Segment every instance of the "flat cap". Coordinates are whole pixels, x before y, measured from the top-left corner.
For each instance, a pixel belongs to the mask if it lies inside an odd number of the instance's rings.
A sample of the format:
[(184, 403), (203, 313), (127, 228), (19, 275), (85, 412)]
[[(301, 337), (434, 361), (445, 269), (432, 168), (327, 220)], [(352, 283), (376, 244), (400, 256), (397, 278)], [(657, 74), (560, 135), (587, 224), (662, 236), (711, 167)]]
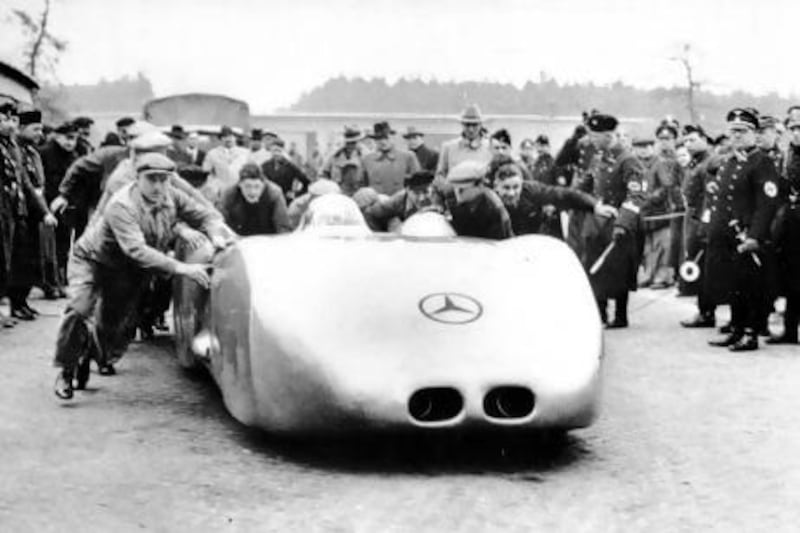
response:
[(130, 143), (130, 145), (133, 150), (138, 153), (149, 152), (164, 149), (170, 146), (172, 142), (171, 138), (167, 135), (159, 131), (152, 131), (136, 136)]
[(266, 179), (264, 175), (260, 166), (255, 163), (250, 162), (243, 165), (239, 172), (239, 179), (240, 181), (248, 179), (255, 179), (264, 181)]
[(434, 178), (434, 174), (432, 172), (423, 170), (414, 173), (409, 177), (405, 179), (405, 185), (412, 188), (417, 187), (424, 187), (429, 185), (433, 182)]
[(480, 180), (484, 178), (487, 169), (485, 165), (476, 161), (465, 161), (460, 163), (450, 170), (445, 181), (452, 184), (467, 183)]
[(173, 161), (166, 156), (159, 153), (149, 152), (136, 157), (135, 164), (137, 174), (145, 174), (159, 172), (159, 173), (168, 172), (173, 172), (176, 167)]
[(137, 121), (133, 118), (128, 116), (127, 117), (123, 117), (116, 121), (115, 126), (119, 128), (122, 127), (127, 127), (132, 125)]
[(641, 147), (650, 146), (654, 144), (654, 139), (650, 137), (638, 136), (639, 137), (634, 137), (632, 141), (632, 145), (636, 147)]

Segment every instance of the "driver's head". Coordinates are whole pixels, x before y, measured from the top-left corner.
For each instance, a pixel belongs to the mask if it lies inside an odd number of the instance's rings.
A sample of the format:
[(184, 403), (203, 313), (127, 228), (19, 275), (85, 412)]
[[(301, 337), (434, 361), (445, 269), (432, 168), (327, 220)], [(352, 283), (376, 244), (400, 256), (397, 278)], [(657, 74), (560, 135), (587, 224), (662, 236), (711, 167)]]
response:
[(429, 206), (433, 203), (433, 184), (434, 176), (432, 172), (428, 171), (420, 171), (413, 174), (405, 180), (405, 184), (408, 197), (411, 202), (416, 209), (420, 209)]
[(456, 202), (460, 204), (468, 202), (479, 196), (481, 187), (481, 183), (485, 176), (486, 172), (486, 168), (484, 164), (474, 161), (464, 161), (449, 171), (447, 178), (447, 183), (451, 185), (455, 194)]

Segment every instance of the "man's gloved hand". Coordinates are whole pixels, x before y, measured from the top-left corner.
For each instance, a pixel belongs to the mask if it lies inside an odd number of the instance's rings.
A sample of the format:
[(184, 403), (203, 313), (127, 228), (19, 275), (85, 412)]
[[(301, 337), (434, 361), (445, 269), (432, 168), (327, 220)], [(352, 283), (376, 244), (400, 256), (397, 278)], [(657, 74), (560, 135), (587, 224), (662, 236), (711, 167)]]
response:
[(618, 242), (624, 238), (627, 233), (626, 229), (620, 226), (615, 226), (613, 230), (612, 237), (615, 242)]
[(746, 238), (742, 243), (737, 246), (737, 252), (742, 253), (753, 252), (759, 249), (759, 245), (757, 240), (752, 238)]

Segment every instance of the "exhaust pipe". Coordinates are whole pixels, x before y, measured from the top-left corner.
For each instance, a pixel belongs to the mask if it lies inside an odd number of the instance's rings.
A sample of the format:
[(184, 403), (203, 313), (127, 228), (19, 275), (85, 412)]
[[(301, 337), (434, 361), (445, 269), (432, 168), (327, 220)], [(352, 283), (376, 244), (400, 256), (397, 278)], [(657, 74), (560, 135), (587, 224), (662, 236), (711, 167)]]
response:
[(487, 416), (491, 418), (504, 419), (515, 419), (524, 418), (532, 413), (535, 405), (535, 397), (532, 391), (526, 387), (516, 386), (504, 386), (491, 389), (484, 398), (484, 410)]
[(457, 417), (462, 411), (464, 407), (464, 400), (460, 393), (455, 389), (447, 387), (438, 387), (434, 388), (427, 388), (418, 390), (412, 394), (408, 402), (408, 410), (411, 417), (415, 420), (422, 423), (432, 423), (446, 421)]

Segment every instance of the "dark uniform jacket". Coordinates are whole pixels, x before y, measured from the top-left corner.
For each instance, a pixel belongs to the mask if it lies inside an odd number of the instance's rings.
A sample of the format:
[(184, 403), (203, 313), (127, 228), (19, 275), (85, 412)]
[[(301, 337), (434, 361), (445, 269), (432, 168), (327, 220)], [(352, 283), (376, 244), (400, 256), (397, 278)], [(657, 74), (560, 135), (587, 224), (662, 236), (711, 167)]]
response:
[(644, 169), (640, 161), (628, 151), (617, 145), (609, 149), (598, 153), (590, 169), (595, 186), (595, 195), (601, 202), (619, 208), (619, 217), (613, 221), (590, 215), (585, 216), (583, 232), (584, 243), (583, 264), (589, 270), (611, 244), (615, 227), (623, 229), (624, 233), (613, 247), (600, 268), (591, 279), (596, 296), (600, 298), (616, 297), (623, 293), (636, 288), (636, 275), (642, 251), (641, 224), (640, 213), (647, 200), (645, 193), (646, 186)]
[(769, 156), (773, 163), (778, 174), (778, 175), (783, 176), (785, 168), (785, 158), (783, 153), (777, 145), (762, 151)]
[(513, 231), (515, 235), (532, 234), (540, 233), (545, 217), (542, 210), (545, 205), (553, 205), (562, 209), (572, 209), (580, 211), (592, 211), (596, 202), (590, 195), (578, 191), (562, 187), (550, 186), (534, 181), (532, 182), (523, 182), (522, 189), (518, 203), (514, 206), (506, 205)]
[(59, 187), (69, 167), (75, 160), (78, 155), (74, 152), (68, 152), (61, 147), (56, 141), (50, 139), (40, 151), (45, 177), (44, 193), (46, 201), (50, 203), (59, 195)]
[(8, 285), (11, 266), (11, 262), (16, 221), (24, 211), (25, 207), (25, 198), (19, 174), (21, 165), (18, 148), (11, 138), (0, 135), (0, 296), (4, 296)]
[(780, 287), (783, 294), (790, 292), (800, 292), (800, 146), (789, 145), (785, 163), (785, 179), (780, 180), (781, 185), (780, 189), (781, 205), (776, 214), (773, 226), (773, 239), (777, 250)]
[[(274, 156), (262, 164), (262, 170), (265, 176), (272, 182), (278, 185), (282, 191), (287, 204), (295, 197), (302, 195), (307, 191), (309, 180), (300, 168), (291, 161), (284, 157)], [(296, 180), (302, 185), (299, 191), (294, 191), (293, 187)]]
[(779, 177), (772, 159), (761, 150), (753, 147), (744, 152), (735, 152), (728, 157), (709, 186), (711, 192), (706, 263), (705, 289), (714, 303), (725, 303), (741, 277), (737, 267), (739, 254), (735, 251), (739, 241), (731, 223), (736, 221), (747, 237), (756, 239), (763, 245), (772, 238), (770, 232), (772, 220), (779, 202)]
[(711, 155), (708, 151), (704, 151), (693, 154), (682, 186), (682, 191), (685, 202), (687, 216), (699, 220), (702, 215), (704, 207), (704, 201), (707, 183), (713, 178), (709, 171), (709, 166), (711, 159)]
[(72, 205), (79, 209), (88, 211), (96, 206), (105, 186), (105, 182), (117, 165), (129, 156), (129, 149), (124, 146), (107, 146), (99, 148), (88, 155), (79, 158), (70, 166), (59, 187), (59, 194), (65, 198)]
[(26, 217), (17, 221), (14, 241), (15, 249), (12, 258), (12, 277), (13, 285), (22, 288), (31, 286), (41, 279), (42, 274), (41, 267), (39, 223), (45, 215), (49, 213), (44, 196), (45, 177), (41, 158), (35, 143), (19, 138), (19, 147), (22, 175), (29, 185), (25, 185)]
[(536, 159), (531, 169), (532, 179), (538, 182), (549, 185), (553, 185), (555, 181), (553, 172), (554, 164), (554, 159), (552, 155), (548, 153), (541, 153)]
[(257, 203), (251, 204), (246, 201), (238, 186), (231, 187), (223, 193), (220, 207), (226, 223), (239, 235), (244, 236), (260, 234), (271, 234), (287, 232), (291, 230), (285, 200), (281, 190), (277, 185), (267, 181), (263, 192)]
[(460, 204), (456, 202), (455, 194), (451, 186), (446, 186), (443, 191), (445, 206), (451, 218), (451, 224), (459, 236), (464, 236), (498, 240), (513, 236), (510, 218), (502, 202), (493, 190), (483, 187), (479, 195), (469, 201)]
[(433, 172), (435, 172), (437, 168), (439, 159), (439, 152), (428, 147), (424, 144), (423, 144), (412, 151), (416, 156), (422, 170)]
[(77, 157), (82, 157), (91, 154), (95, 149), (93, 145), (89, 141), (84, 138), (79, 136), (77, 140), (75, 151)]
[[(594, 177), (592, 171), (592, 167), (597, 161), (598, 150), (590, 140), (588, 136), (577, 138), (573, 136), (564, 146), (556, 158), (557, 182), (561, 177), (566, 178), (566, 182), (570, 187), (592, 195), (594, 191)], [(583, 230), (588, 214), (581, 212), (574, 212), (570, 214), (568, 232), (566, 241), (579, 257), (585, 257), (585, 246)], [(565, 171), (567, 175), (562, 175)]]

